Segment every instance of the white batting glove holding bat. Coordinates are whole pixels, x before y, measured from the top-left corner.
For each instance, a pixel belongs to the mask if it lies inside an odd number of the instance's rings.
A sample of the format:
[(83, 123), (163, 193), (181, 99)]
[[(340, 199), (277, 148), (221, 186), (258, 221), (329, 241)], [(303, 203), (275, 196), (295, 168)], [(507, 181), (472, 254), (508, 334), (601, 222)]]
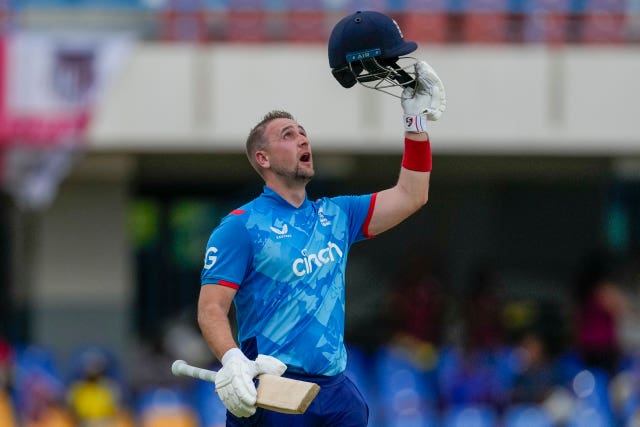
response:
[(401, 103), (404, 113), (403, 117), (404, 121), (405, 130), (411, 132), (425, 132), (427, 127), (427, 121), (437, 121), (446, 109), (446, 96), (444, 86), (442, 82), (432, 67), (426, 61), (419, 61), (414, 66), (416, 77), (416, 87), (406, 87), (403, 91), (401, 97)]
[(285, 364), (273, 357), (259, 354), (255, 361), (248, 359), (239, 348), (232, 348), (226, 352), (222, 358), (222, 368), (218, 371), (215, 381), (216, 391), (224, 405), (231, 413), (238, 417), (249, 417), (256, 412), (257, 391), (253, 379), (258, 375), (263, 374), (282, 375), (287, 368)]

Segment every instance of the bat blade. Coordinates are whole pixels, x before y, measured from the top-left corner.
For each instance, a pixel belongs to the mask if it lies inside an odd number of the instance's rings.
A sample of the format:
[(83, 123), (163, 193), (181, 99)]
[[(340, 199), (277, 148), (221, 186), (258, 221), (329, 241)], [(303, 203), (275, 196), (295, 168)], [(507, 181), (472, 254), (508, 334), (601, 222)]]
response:
[[(258, 377), (257, 398), (257, 406), (266, 409), (278, 412), (290, 414), (301, 414), (305, 412), (321, 388), (315, 383), (297, 380), (267, 374), (263, 374)], [(186, 376), (211, 382), (215, 382), (216, 372), (192, 366), (181, 360), (176, 360), (172, 366), (172, 373), (177, 376)]]
[(283, 413), (294, 414), (303, 414), (307, 409), (321, 388), (315, 383), (291, 379), (267, 374), (258, 376), (259, 382), (257, 389), (257, 406), (267, 409)]

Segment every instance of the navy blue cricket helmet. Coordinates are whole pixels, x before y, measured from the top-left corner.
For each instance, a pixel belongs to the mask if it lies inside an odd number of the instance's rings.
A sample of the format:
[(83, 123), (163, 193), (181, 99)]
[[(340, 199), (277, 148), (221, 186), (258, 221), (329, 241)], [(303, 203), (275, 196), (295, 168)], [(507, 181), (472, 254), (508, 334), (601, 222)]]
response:
[(341, 19), (334, 27), (329, 38), (328, 49), (329, 64), (333, 75), (343, 87), (349, 88), (358, 83), (371, 83), (367, 87), (378, 89), (393, 86), (403, 87), (412, 84), (415, 79), (401, 67), (397, 63), (399, 58), (416, 50), (418, 45), (412, 41), (405, 41), (399, 26), (392, 18), (382, 13), (374, 11), (359, 11)]

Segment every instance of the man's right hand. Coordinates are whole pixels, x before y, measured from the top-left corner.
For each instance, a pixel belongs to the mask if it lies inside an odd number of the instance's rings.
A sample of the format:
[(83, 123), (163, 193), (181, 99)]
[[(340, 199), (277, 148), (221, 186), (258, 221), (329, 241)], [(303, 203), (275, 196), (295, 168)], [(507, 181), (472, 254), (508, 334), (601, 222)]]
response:
[(256, 361), (251, 361), (237, 348), (232, 348), (226, 352), (222, 358), (223, 367), (217, 373), (215, 382), (216, 391), (226, 408), (237, 417), (249, 417), (255, 413), (257, 393), (253, 380), (257, 375), (265, 373), (282, 376), (287, 366), (274, 357), (263, 355), (259, 355)]
[(406, 87), (401, 96), (401, 103), (404, 114), (403, 118), (406, 131), (413, 132), (425, 132), (427, 127), (427, 121), (435, 121), (439, 119), (446, 108), (446, 97), (444, 87), (441, 80), (430, 65), (424, 61), (420, 61), (415, 64), (416, 84), (415, 88), (410, 86)]

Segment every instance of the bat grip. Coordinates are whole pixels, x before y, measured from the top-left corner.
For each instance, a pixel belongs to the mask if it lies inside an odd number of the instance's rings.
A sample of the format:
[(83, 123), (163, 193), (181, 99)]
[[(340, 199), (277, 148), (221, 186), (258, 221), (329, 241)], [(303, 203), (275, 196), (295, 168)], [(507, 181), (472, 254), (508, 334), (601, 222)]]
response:
[(171, 369), (173, 374), (177, 376), (186, 376), (210, 382), (215, 382), (216, 372), (188, 365), (185, 361), (181, 360), (176, 360), (172, 365)]

